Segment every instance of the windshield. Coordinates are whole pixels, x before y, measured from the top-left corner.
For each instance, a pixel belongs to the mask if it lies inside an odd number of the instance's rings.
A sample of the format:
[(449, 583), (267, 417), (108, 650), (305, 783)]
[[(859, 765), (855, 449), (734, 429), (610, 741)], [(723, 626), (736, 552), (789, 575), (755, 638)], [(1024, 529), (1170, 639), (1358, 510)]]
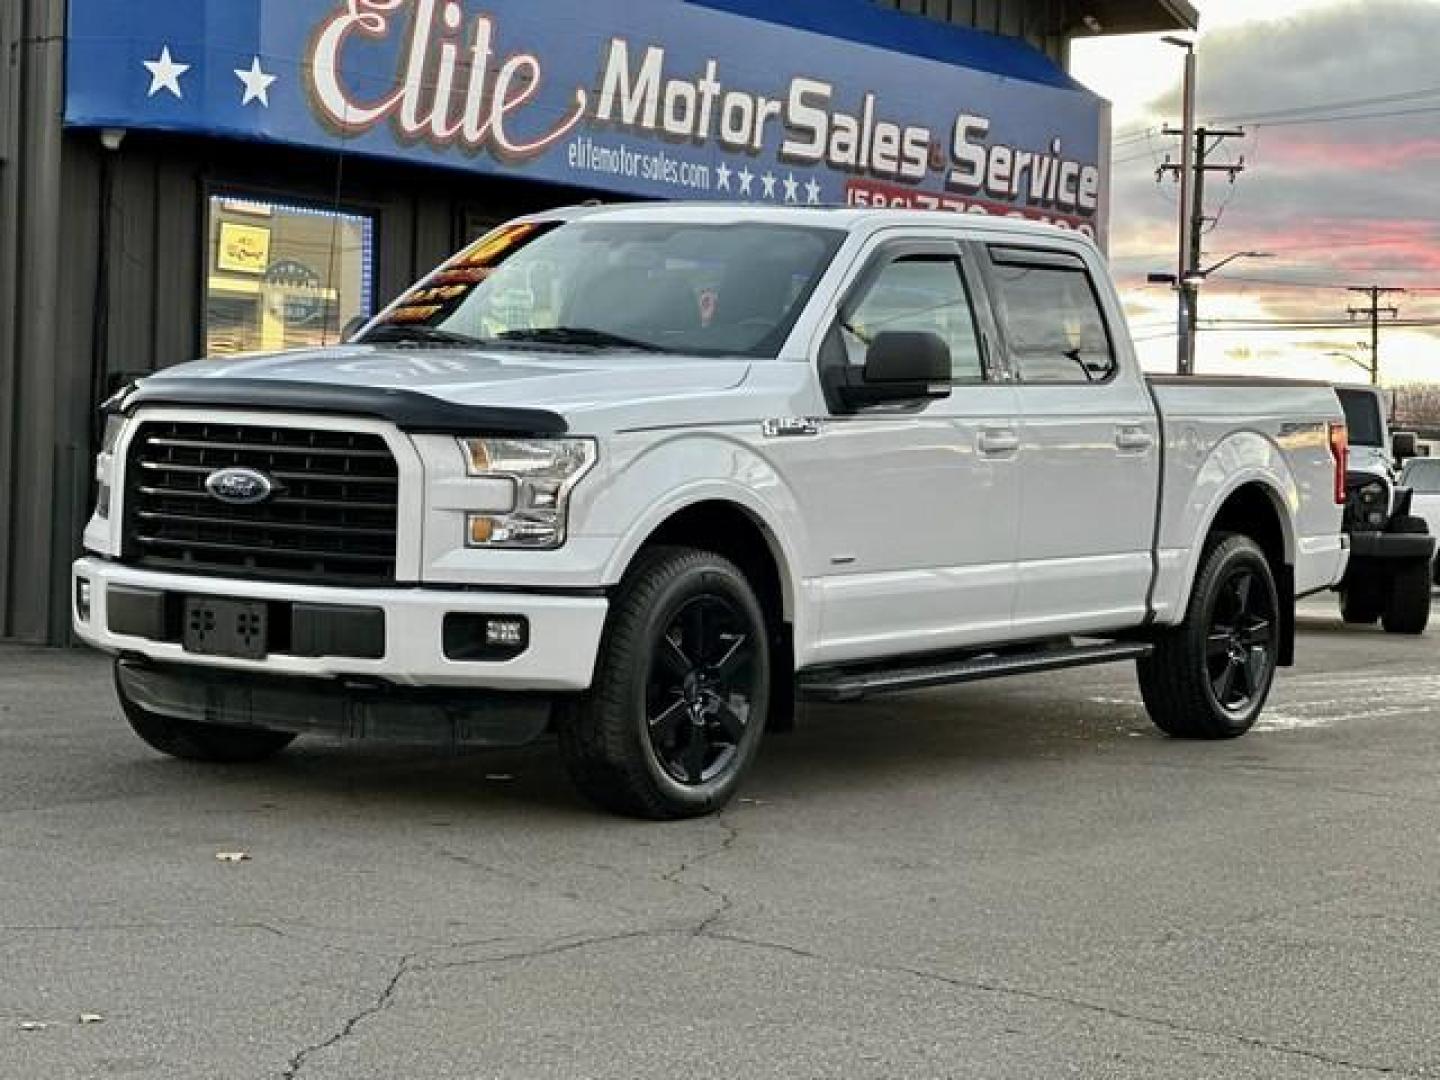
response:
[(1346, 418), (1350, 444), (1354, 446), (1384, 447), (1379, 404), (1375, 395), (1365, 391), (1341, 389), (1337, 391)]
[(1440, 460), (1413, 459), (1406, 463), (1401, 475), (1401, 486), (1410, 488), (1419, 493), (1425, 494), (1440, 493)]
[(407, 339), (438, 345), (533, 343), (562, 348), (605, 348), (711, 356), (775, 357), (845, 234), (838, 230), (770, 224), (646, 223), (584, 220), (573, 222), (520, 222), (501, 227), (460, 253), (394, 303), (357, 339), (362, 342)]

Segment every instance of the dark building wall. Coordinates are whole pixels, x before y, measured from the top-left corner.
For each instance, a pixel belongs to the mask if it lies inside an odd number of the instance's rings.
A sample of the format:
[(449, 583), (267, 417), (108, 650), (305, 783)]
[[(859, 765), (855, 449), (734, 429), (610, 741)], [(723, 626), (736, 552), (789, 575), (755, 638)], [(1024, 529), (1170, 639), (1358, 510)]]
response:
[[(60, 181), (52, 253), (54, 282), (49, 311), (21, 298), (21, 322), (29, 326), (44, 317), (54, 344), (0, 366), (0, 380), (18, 378), (23, 391), (4, 415), (0, 520), (9, 520), (10, 549), (0, 548), (6, 586), (0, 594), (0, 637), (59, 642), (68, 638), (68, 564), (79, 552), (78, 538), (90, 511), (92, 461), (98, 435), (94, 405), (119, 384), (202, 354), (207, 196), (213, 193), (278, 199), (371, 214), (375, 222), (375, 301), (382, 305), (452, 252), (468, 231), (535, 209), (584, 200), (595, 193), (551, 185), (512, 182), (266, 145), (130, 131), (115, 151), (105, 150), (96, 131), (58, 132)], [(34, 205), (33, 192), (20, 205)]]
[(1063, 65), (1068, 59), (1067, 21), (1070, 17), (1068, 0), (877, 0), (884, 6), (958, 25), (1024, 39)]
[(0, 208), (0, 635), (37, 640), (48, 639), (52, 590), (50, 553), (58, 544), (68, 551), (70, 539), (54, 513), (56, 472), (64, 456), (57, 439), (60, 420), (56, 406), (59, 314), (55, 285), (59, 256), (57, 237), (61, 215), (60, 186), (64, 8), (62, 0), (12, 0), (0, 4)]

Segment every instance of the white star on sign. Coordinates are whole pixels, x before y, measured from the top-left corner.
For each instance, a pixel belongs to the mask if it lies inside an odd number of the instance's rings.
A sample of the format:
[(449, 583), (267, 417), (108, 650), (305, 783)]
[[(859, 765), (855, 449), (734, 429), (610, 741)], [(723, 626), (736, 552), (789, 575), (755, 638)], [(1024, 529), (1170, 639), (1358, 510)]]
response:
[(163, 47), (159, 58), (151, 61), (143, 61), (143, 65), (151, 73), (151, 82), (146, 97), (153, 97), (162, 89), (169, 91), (178, 99), (184, 98), (179, 83), (179, 77), (190, 69), (191, 65), (178, 63), (172, 58), (168, 45)]
[(277, 76), (263, 72), (258, 56), (254, 56), (250, 69), (234, 69), (234, 73), (244, 86), (242, 107), (258, 99), (262, 107), (269, 108), (268, 89), (276, 81)]
[(730, 191), (730, 179), (733, 171), (722, 162), (716, 167), (717, 183), (717, 188), (726, 191)]
[(740, 194), (745, 195), (750, 195), (752, 191), (752, 183), (754, 179), (754, 174), (749, 171), (746, 167), (742, 166), (742, 169), (737, 173), (740, 183)]
[(805, 185), (808, 205), (818, 205), (820, 201), (821, 187), (812, 177)]
[(798, 203), (798, 191), (799, 185), (792, 174), (787, 174), (783, 182), (784, 186), (785, 194), (784, 198), (786, 203)]
[(761, 177), (763, 188), (763, 197), (772, 199), (775, 195), (777, 179), (772, 173), (768, 172)]

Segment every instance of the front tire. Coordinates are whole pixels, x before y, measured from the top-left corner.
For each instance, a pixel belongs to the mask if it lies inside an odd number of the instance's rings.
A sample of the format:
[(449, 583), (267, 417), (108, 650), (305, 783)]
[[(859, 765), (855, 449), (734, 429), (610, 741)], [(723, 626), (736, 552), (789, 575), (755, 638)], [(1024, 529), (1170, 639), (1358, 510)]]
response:
[(558, 730), (561, 753), (573, 782), (589, 800), (610, 811), (653, 820), (700, 816), (720, 809), (733, 797), (757, 751), (765, 724), (770, 690), (770, 637), (763, 609), (742, 572), (730, 561), (708, 552), (684, 548), (656, 548), (643, 553), (622, 581), (614, 600), (591, 690), (564, 710)]
[(1176, 738), (1217, 740), (1242, 736), (1254, 725), (1270, 693), (1279, 657), (1280, 600), (1273, 573), (1263, 551), (1248, 536), (1220, 534), (1209, 541), (1183, 624), (1160, 634), (1152, 655), (1137, 662), (1140, 687), (1151, 720), (1163, 731)]
[(116, 691), (123, 712), (132, 729), (147, 745), (163, 754), (183, 760), (227, 764), (252, 763), (270, 758), (285, 749), (296, 738), (296, 734), (260, 728), (210, 724), (165, 716), (149, 711), (127, 697), (117, 673)]
[(1389, 582), (1389, 590), (1381, 620), (1384, 629), (1391, 634), (1419, 635), (1424, 633), (1428, 625), (1431, 606), (1431, 565), (1427, 562), (1416, 562), (1396, 569)]

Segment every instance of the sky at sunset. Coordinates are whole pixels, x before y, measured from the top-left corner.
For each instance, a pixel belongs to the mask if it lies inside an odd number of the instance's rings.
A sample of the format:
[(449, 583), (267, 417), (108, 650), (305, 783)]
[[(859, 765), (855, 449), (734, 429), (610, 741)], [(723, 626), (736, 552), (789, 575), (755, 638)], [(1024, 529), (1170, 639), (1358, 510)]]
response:
[[(1215, 162), (1245, 160), (1247, 168), (1233, 186), (1212, 173), (1206, 206), (1221, 219), (1206, 238), (1205, 267), (1237, 251), (1269, 251), (1273, 258), (1238, 260), (1212, 276), (1201, 292), (1201, 319), (1320, 323), (1348, 321), (1347, 308), (1367, 302), (1344, 286), (1374, 284), (1407, 288), (1407, 294), (1387, 298), (1405, 320), (1434, 320), (1437, 326), (1385, 329), (1381, 339), (1382, 378), (1391, 383), (1440, 380), (1440, 0), (1200, 0), (1198, 118), (1247, 131), (1217, 150)], [(1074, 74), (1115, 105), (1110, 252), (1146, 367), (1174, 370), (1176, 295), (1166, 286), (1146, 286), (1147, 271), (1174, 272), (1178, 228), (1176, 183), (1156, 183), (1155, 170), (1168, 154), (1178, 161), (1179, 140), (1161, 134), (1166, 123), (1179, 124), (1180, 50), (1147, 36), (1078, 41), (1074, 50)], [(1329, 352), (1346, 351), (1365, 361), (1357, 343), (1368, 340), (1368, 323), (1349, 328), (1206, 329), (1199, 337), (1198, 371), (1364, 380), (1364, 371)]]

